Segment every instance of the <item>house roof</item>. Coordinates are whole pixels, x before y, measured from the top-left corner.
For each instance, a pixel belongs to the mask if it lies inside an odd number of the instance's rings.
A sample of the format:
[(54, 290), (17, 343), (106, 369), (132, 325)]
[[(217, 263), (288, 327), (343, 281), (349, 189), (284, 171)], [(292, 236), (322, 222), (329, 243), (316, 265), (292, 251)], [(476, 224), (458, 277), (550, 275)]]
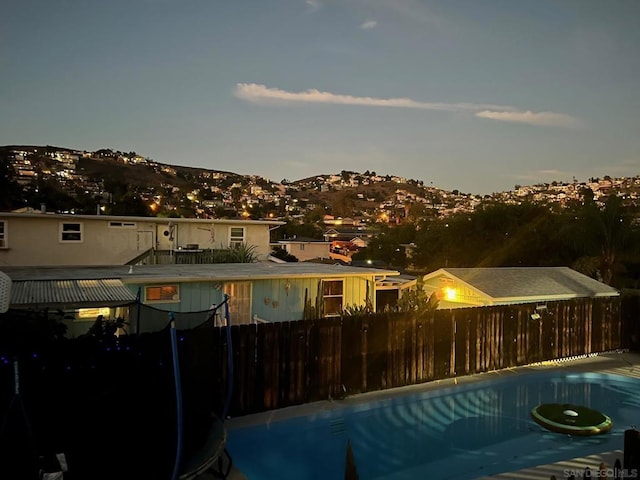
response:
[(398, 271), (385, 269), (369, 268), (302, 262), (288, 263), (259, 262), (249, 263), (186, 265), (177, 264), (167, 265), (114, 266), (26, 267), (2, 267), (2, 271), (10, 277), (13, 283), (38, 280), (44, 281), (73, 280), (88, 279), (86, 280), (114, 279), (121, 280), (123, 284), (134, 283), (217, 281), (232, 281), (283, 278), (334, 278), (358, 276), (373, 276), (377, 278), (399, 275)]
[(330, 227), (325, 231), (324, 235), (331, 234), (349, 235), (353, 236), (372, 235), (375, 233), (371, 230), (367, 229), (348, 229), (336, 227)]
[(307, 244), (311, 243), (320, 244), (329, 244), (332, 242), (324, 240), (320, 240), (308, 237), (297, 237), (293, 238), (290, 238), (278, 240), (278, 244), (297, 243), (303, 243)]
[(12, 282), (10, 294), (10, 305), (17, 308), (29, 306), (40, 305), (51, 307), (72, 307), (76, 308), (98, 306), (115, 306), (127, 304), (136, 300), (136, 296), (119, 279), (81, 279), (76, 280), (38, 280), (16, 281)]
[(417, 280), (415, 276), (405, 275), (400, 275), (383, 279), (375, 283), (378, 289), (403, 289), (412, 287), (416, 284)]
[(619, 295), (619, 291), (614, 288), (580, 273), (567, 267), (498, 267), (494, 268), (443, 268), (424, 276), (425, 281), (442, 275), (463, 282), (480, 294), (497, 301), (539, 298), (555, 299), (585, 297), (602, 297)]
[(144, 222), (165, 224), (169, 222), (177, 223), (216, 224), (240, 224), (245, 225), (258, 224), (276, 226), (286, 225), (285, 221), (269, 220), (222, 219), (181, 218), (152, 217), (134, 216), (89, 215), (61, 214), (40, 212), (36, 213), (0, 212), (0, 217), (7, 218), (42, 218), (77, 221), (84, 220), (121, 221), (126, 222)]

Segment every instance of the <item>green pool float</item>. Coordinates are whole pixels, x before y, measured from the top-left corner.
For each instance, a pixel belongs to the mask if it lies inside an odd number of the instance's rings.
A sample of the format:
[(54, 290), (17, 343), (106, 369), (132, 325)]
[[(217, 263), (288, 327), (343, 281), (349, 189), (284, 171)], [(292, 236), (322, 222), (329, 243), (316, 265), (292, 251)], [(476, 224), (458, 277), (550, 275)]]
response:
[(582, 406), (567, 404), (541, 404), (532, 409), (531, 414), (534, 421), (543, 427), (551, 431), (565, 434), (587, 436), (600, 434), (608, 432), (612, 427), (612, 421), (610, 417), (598, 411)]

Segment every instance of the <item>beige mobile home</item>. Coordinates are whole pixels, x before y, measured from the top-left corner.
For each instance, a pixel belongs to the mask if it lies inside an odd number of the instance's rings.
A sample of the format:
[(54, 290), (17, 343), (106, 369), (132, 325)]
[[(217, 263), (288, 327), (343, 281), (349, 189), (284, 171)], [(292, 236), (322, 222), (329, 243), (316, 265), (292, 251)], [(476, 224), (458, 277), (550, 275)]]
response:
[(0, 213), (0, 266), (59, 265), (111, 265), (135, 263), (154, 253), (163, 252), (169, 256), (176, 254), (194, 255), (204, 250), (226, 249), (244, 245), (252, 247), (258, 260), (266, 259), (270, 251), (270, 231), (285, 223), (278, 221), (206, 219), (80, 215), (66, 215), (43, 213)]

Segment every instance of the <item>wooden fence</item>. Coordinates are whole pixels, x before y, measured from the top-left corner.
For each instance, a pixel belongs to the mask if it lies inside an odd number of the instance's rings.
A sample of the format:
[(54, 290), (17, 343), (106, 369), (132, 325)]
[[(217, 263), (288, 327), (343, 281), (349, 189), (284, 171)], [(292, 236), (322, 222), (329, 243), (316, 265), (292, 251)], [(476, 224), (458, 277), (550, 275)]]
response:
[[(233, 398), (228, 414), (237, 416), (320, 400), (414, 384), (562, 358), (629, 347), (622, 319), (630, 316), (621, 314), (622, 299), (610, 298), (548, 302), (543, 309), (531, 304), (435, 311), (423, 316), (403, 313), (233, 326), (231, 330), (233, 353)], [(213, 331), (216, 345), (213, 361), (217, 388), (221, 402), (225, 398), (228, 372), (226, 331), (224, 327), (216, 327)]]

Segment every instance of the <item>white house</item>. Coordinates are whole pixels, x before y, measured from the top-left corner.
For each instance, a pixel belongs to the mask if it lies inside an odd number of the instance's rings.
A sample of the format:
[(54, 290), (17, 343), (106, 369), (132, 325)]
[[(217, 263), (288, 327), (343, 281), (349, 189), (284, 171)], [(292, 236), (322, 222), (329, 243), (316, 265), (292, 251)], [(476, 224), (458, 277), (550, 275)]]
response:
[(291, 255), (295, 256), (300, 261), (304, 261), (314, 259), (326, 259), (330, 257), (330, 248), (332, 242), (301, 237), (297, 238), (286, 239), (278, 241), (278, 245), (285, 250)]
[(171, 254), (175, 252), (196, 252), (206, 249), (225, 249), (240, 245), (251, 246), (258, 259), (266, 259), (270, 252), (270, 231), (285, 223), (281, 221), (140, 217), (91, 215), (67, 215), (44, 213), (12, 213), (0, 212), (0, 266), (17, 265), (112, 265), (132, 263), (145, 254), (161, 251)]

